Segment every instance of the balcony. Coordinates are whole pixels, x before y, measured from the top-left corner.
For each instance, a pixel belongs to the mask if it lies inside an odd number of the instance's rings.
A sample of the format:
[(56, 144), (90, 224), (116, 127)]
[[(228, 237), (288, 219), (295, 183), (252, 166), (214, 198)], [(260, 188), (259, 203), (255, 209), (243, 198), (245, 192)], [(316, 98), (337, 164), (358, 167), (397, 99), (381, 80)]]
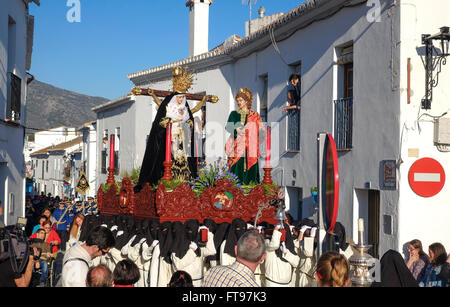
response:
[(336, 147), (338, 151), (350, 151), (352, 148), (352, 142), (353, 120), (353, 98), (346, 98), (342, 99), (334, 100), (335, 110), (335, 115), (334, 121), (335, 125), (334, 130), (334, 136)]

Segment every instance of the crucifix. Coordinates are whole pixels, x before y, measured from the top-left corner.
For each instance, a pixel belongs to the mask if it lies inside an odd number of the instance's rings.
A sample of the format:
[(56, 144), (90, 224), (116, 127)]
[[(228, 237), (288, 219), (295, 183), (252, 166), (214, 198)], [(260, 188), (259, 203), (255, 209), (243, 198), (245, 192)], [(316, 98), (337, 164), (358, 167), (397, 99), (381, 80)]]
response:
[(193, 114), (199, 111), (203, 107), (206, 102), (217, 103), (220, 99), (215, 95), (207, 95), (186, 93), (186, 92), (190, 87), (192, 83), (192, 75), (188, 72), (186, 67), (184, 72), (181, 67), (177, 66), (173, 70), (173, 77), (172, 81), (173, 85), (173, 92), (169, 91), (159, 90), (147, 88), (148, 89), (143, 89), (139, 87), (133, 87), (131, 91), (131, 95), (141, 95), (152, 96), (154, 100), (158, 107), (161, 105), (162, 101), (159, 97), (164, 97), (168, 96), (174, 92), (185, 93), (186, 98), (188, 100), (197, 101), (201, 101), (191, 110)]

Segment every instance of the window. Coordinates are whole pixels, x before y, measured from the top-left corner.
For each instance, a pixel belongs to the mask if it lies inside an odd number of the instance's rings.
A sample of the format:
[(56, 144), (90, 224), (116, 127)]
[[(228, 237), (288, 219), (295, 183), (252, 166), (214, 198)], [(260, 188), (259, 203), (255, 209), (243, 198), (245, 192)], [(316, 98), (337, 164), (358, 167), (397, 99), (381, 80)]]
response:
[(267, 122), (268, 120), (268, 75), (266, 74), (261, 76), (260, 77), (260, 81), (263, 87), (263, 92), (260, 101), (260, 108), (259, 113), (263, 122)]
[(12, 193), (10, 193), (8, 208), (8, 213), (11, 215), (13, 215), (15, 210), (15, 195)]
[(48, 170), (49, 162), (47, 159), (46, 164), (46, 173), (48, 173)]
[(336, 49), (338, 68), (338, 79), (337, 81), (338, 99), (334, 101), (335, 110), (334, 111), (334, 136), (337, 149), (343, 151), (352, 149), (353, 119), (353, 45), (348, 45)]
[(104, 149), (101, 153), (101, 173), (103, 174), (107, 174), (107, 151), (105, 150)]
[(6, 117), (16, 121), (20, 120), (21, 110), (21, 80), (18, 76), (13, 73), (15, 68), (16, 60), (16, 23), (14, 19), (9, 15), (8, 22), (8, 39), (7, 78), (8, 85), (7, 88), (7, 111)]

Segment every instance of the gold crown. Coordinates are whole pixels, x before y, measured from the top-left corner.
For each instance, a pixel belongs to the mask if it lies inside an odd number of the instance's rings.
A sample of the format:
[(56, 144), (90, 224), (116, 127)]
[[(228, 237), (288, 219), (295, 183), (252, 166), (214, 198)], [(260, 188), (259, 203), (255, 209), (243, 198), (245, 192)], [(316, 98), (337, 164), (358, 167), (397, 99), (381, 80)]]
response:
[(175, 66), (173, 70), (173, 76), (172, 80), (173, 90), (175, 92), (181, 93), (185, 93), (191, 88), (194, 78), (193, 74), (189, 72), (188, 71), (188, 67), (186, 66), (183, 71), (183, 69), (179, 66)]
[(248, 98), (246, 100), (251, 102), (253, 99), (253, 95), (251, 91), (247, 88), (242, 88), (240, 89), (239, 90), (237, 95), (243, 94), (243, 95)]

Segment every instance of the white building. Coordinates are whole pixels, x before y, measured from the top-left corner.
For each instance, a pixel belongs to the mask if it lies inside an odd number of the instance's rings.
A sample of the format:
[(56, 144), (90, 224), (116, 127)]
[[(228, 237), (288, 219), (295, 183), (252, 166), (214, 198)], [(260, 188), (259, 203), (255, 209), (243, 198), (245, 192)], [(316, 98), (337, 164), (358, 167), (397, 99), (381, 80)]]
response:
[(46, 195), (50, 193), (53, 196), (74, 196), (75, 192), (74, 188), (79, 177), (81, 166), (81, 156), (83, 141), (81, 136), (69, 141), (54, 145), (37, 151), (30, 154), (32, 166), (31, 174), (35, 180), (34, 185), (34, 193), (39, 194), (43, 193)]
[(95, 197), (97, 192), (95, 188), (96, 187), (97, 153), (97, 121), (86, 123), (78, 129), (82, 134), (82, 155), (81, 159), (83, 167), (85, 171), (89, 184), (90, 188), (88, 192), (86, 193), (86, 197)]
[[(208, 163), (225, 156), (223, 146), (227, 136), (223, 129), (228, 114), (236, 108), (234, 96), (239, 88), (248, 86), (254, 93), (253, 107), (272, 125), (272, 155), (273, 177), (276, 183), (286, 188), (289, 212), (296, 218), (310, 217), (315, 211), (311, 188), (317, 186), (317, 133), (327, 132), (333, 135), (339, 150), (340, 191), (338, 220), (345, 226), (348, 236), (357, 241), (358, 219), (364, 218), (366, 241), (374, 245), (375, 255), (379, 256), (390, 249), (406, 252), (405, 245), (412, 239), (420, 239), (425, 247), (439, 241), (450, 249), (450, 233), (448, 223), (450, 219), (450, 186), (447, 181), (440, 192), (431, 197), (421, 197), (413, 191), (408, 180), (409, 167), (420, 158), (429, 157), (439, 161), (446, 173), (450, 175), (450, 160), (445, 136), (448, 114), (437, 121), (428, 115), (439, 116), (450, 110), (449, 95), (450, 68), (443, 66), (439, 78), (439, 85), (433, 89), (433, 101), (430, 110), (423, 110), (420, 105), (425, 92), (424, 46), (421, 39), (422, 35), (437, 33), (441, 27), (450, 25), (450, 2), (446, 0), (390, 0), (374, 1), (310, 0), (284, 15), (272, 23), (227, 48), (221, 48), (172, 63), (130, 74), (127, 76), (137, 87), (170, 90), (173, 66), (187, 66), (196, 71), (196, 81), (190, 93), (216, 94), (221, 101), (217, 104), (208, 104), (206, 108), (206, 155)], [(151, 97), (130, 95), (119, 98), (94, 108), (98, 116), (98, 142), (119, 128), (121, 138), (118, 163), (121, 169), (138, 168), (142, 162), (146, 141), (157, 109)], [(301, 74), (301, 95), (300, 146), (293, 149), (289, 142), (289, 125), (286, 114), (281, 110), (286, 104), (287, 79), (291, 73)], [(99, 174), (99, 183), (106, 182), (106, 174)], [(97, 162), (101, 161), (101, 149), (97, 149)], [(392, 173), (385, 171), (390, 162), (393, 166)], [(104, 162), (109, 151), (105, 142)], [(438, 134), (435, 142), (435, 129)]]
[(40, 150), (44, 148), (52, 146), (72, 140), (78, 137), (80, 133), (76, 130), (76, 128), (64, 126), (60, 126), (44, 130), (41, 130), (34, 133), (34, 141), (26, 141), (24, 150), (25, 158), (26, 163), (30, 162), (30, 153)]
[(18, 217), (25, 216), (25, 182), (26, 174), (24, 156), (24, 147), (26, 115), (25, 111), (27, 90), (27, 84), (32, 81), (32, 76), (27, 73), (31, 66), (34, 28), (34, 17), (29, 14), (29, 5), (33, 2), (39, 6), (39, 0), (2, 0), (0, 12), (0, 130), (0, 199), (4, 208), (4, 216), (0, 218), (8, 225), (15, 224)]

